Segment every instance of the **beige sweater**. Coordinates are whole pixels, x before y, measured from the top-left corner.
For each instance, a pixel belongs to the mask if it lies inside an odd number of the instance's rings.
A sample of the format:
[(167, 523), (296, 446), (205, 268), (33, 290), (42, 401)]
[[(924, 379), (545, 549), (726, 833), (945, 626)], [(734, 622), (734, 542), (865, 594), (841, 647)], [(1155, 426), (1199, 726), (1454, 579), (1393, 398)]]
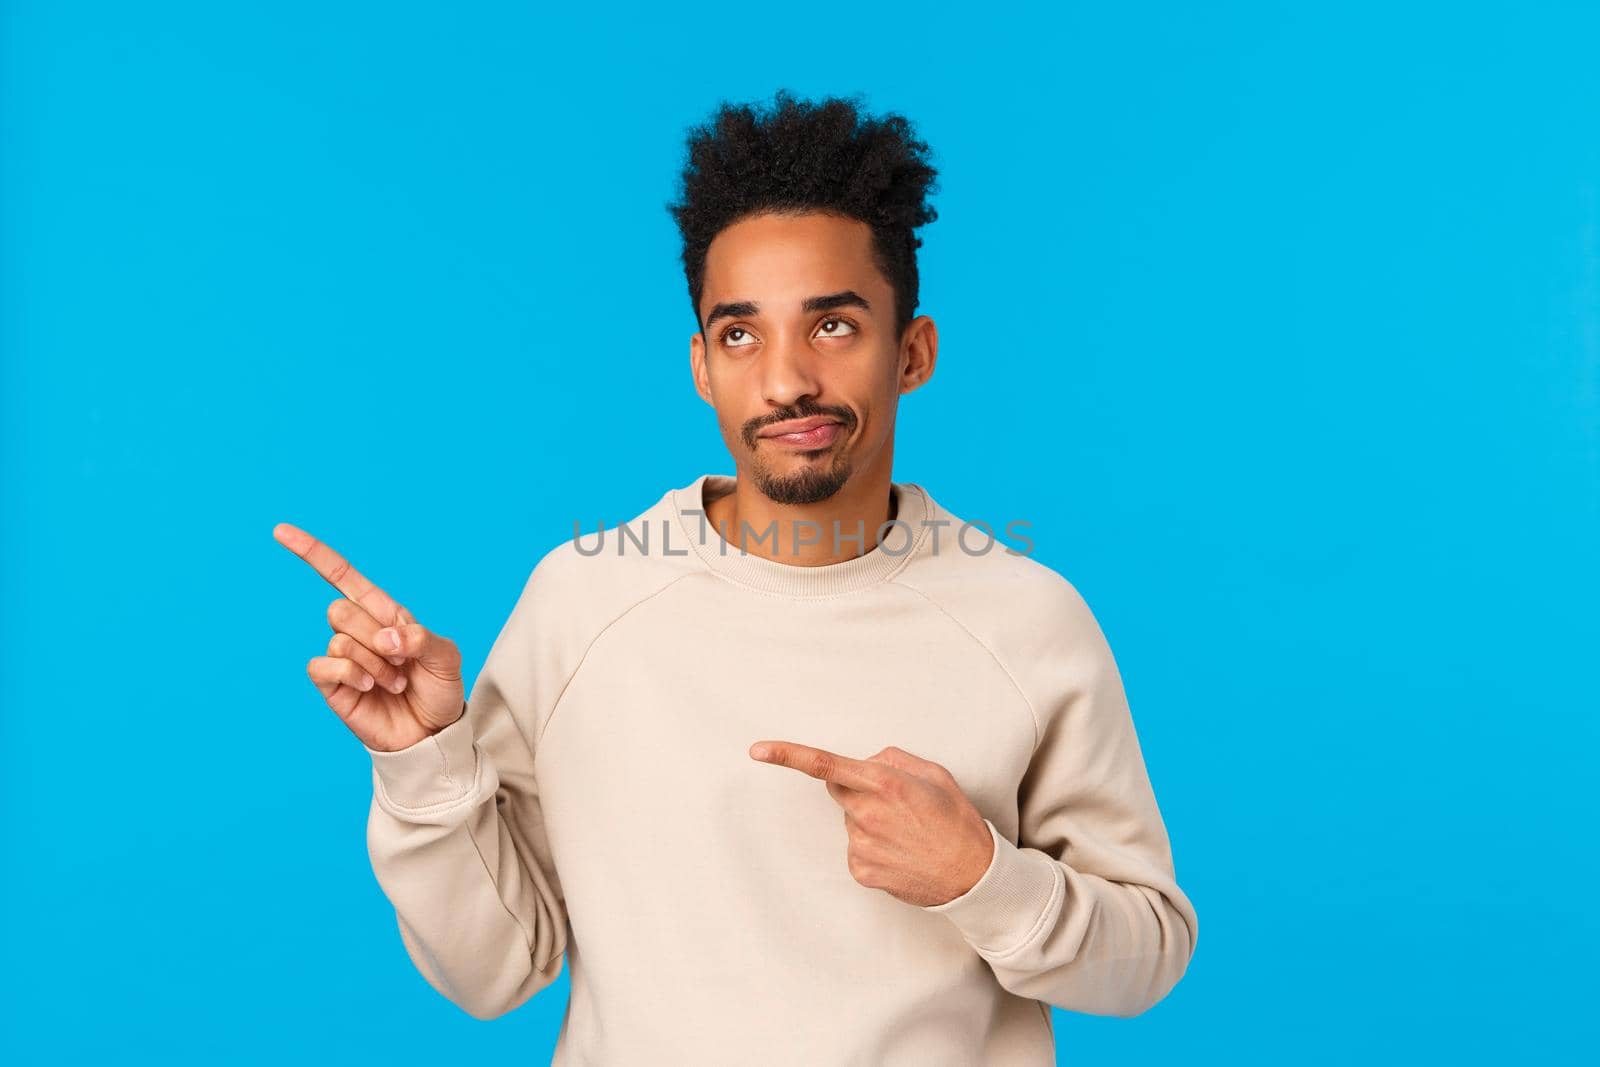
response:
[[(1196, 910), (1176, 882), (1171, 851), (1111, 650), (1085, 601), (1060, 574), (972, 527), (958, 544), (961, 523), (914, 483), (894, 483), (897, 524), (870, 553), (812, 568), (742, 553), (696, 512), (734, 484), (729, 475), (706, 475), (668, 493), (620, 529), (592, 524), (539, 559), (475, 681), (462, 720), (401, 752), (369, 751), (375, 773), (367, 842), (375, 875), (394, 908), (409, 957), (432, 986), (475, 1018), (510, 1012), (569, 969), (571, 993), (553, 1064), (921, 1067), (1054, 1064), (1051, 1006), (1098, 1015), (1133, 1016), (1160, 1001), (1183, 975), (1198, 939)], [(996, 845), (988, 871), (964, 896), (918, 908), (851, 878), (842, 810), (820, 781), (749, 756), (755, 739), (783, 739), (863, 758), (890, 744), (946, 766), (985, 817)]]

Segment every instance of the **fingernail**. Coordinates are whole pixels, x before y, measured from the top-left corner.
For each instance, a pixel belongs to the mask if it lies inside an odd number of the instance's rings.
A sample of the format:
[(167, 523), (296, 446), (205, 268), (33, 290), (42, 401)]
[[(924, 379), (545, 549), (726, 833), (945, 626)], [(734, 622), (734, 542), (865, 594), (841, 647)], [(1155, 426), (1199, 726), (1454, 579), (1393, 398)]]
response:
[(388, 650), (392, 652), (400, 652), (400, 639), (397, 631), (390, 629), (386, 629), (380, 632), (380, 638)]
[(363, 691), (370, 690), (374, 684), (374, 680), (372, 676), (368, 674), (363, 674), (361, 681), (360, 686)]
[(401, 692), (405, 689), (407, 681), (406, 676), (402, 675), (398, 675), (390, 685), (391, 691), (397, 694)]

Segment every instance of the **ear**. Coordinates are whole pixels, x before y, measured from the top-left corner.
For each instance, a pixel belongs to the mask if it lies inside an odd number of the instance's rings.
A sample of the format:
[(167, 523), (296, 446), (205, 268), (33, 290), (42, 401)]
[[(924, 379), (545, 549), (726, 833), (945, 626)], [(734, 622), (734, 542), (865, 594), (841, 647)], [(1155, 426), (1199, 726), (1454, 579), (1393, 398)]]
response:
[(899, 393), (903, 395), (920, 387), (932, 376), (936, 365), (938, 342), (936, 325), (931, 317), (924, 315), (912, 318), (901, 341), (900, 376), (897, 385)]
[(709, 374), (706, 362), (703, 334), (698, 331), (691, 335), (690, 344), (691, 372), (697, 394), (708, 404), (713, 404), (709, 381)]

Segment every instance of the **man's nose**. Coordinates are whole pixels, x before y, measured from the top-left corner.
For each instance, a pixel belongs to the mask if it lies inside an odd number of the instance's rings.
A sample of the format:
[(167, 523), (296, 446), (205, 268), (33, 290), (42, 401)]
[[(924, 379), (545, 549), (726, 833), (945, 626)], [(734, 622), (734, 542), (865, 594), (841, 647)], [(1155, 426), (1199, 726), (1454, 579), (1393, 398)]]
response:
[(774, 342), (769, 344), (764, 356), (762, 368), (762, 386), (765, 400), (770, 403), (787, 406), (795, 404), (801, 397), (816, 395), (820, 388), (819, 375), (821, 354), (811, 345), (808, 337), (783, 334)]

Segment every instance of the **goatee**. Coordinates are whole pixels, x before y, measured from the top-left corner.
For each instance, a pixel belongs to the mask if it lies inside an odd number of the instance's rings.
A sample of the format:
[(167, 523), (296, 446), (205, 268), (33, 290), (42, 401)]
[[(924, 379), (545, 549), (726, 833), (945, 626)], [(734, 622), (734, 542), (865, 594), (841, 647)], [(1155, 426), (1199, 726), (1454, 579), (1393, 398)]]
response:
[(758, 455), (752, 469), (752, 483), (762, 494), (776, 503), (788, 505), (800, 505), (816, 503), (831, 498), (845, 485), (852, 473), (848, 455), (839, 451), (828, 465), (810, 464), (788, 474), (776, 474)]

